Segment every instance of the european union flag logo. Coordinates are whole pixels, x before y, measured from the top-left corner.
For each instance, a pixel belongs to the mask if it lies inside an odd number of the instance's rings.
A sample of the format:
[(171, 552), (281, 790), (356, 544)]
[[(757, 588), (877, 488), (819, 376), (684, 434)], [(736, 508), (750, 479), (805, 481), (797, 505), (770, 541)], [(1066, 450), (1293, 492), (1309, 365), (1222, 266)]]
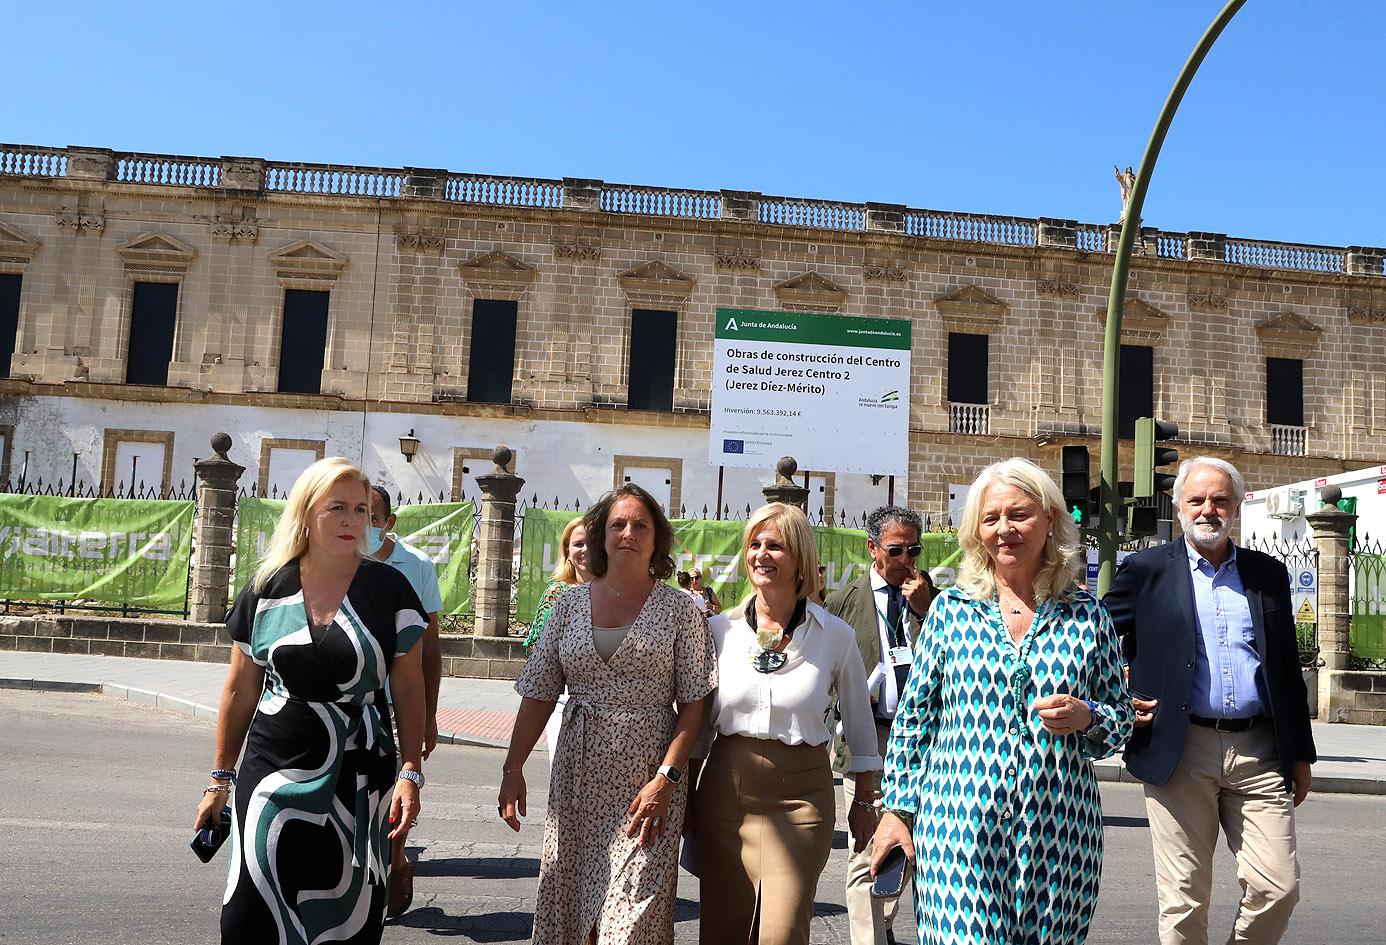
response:
[(744, 441), (737, 439), (724, 439), (723, 444), (723, 454), (744, 454)]

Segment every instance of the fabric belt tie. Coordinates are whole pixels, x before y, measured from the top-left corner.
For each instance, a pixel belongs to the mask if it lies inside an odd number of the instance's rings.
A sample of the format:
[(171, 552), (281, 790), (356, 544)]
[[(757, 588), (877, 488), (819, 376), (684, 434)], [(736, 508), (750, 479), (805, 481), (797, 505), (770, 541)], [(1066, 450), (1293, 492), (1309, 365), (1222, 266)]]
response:
[(1261, 717), (1241, 718), (1211, 718), (1194, 715), (1190, 715), (1190, 722), (1200, 726), (1210, 728), (1223, 733), (1234, 733), (1246, 731), (1265, 720)]
[(655, 706), (642, 707), (600, 703), (570, 694), (564, 709), (562, 727), (554, 760), (554, 767), (562, 765), (571, 776), (571, 792), (565, 800), (569, 811), (577, 811), (583, 801), (590, 800), (583, 791), (584, 775), (590, 764), (588, 757), (591, 746), (593, 716), (603, 709), (616, 714), (643, 715), (656, 718), (672, 711), (672, 707)]

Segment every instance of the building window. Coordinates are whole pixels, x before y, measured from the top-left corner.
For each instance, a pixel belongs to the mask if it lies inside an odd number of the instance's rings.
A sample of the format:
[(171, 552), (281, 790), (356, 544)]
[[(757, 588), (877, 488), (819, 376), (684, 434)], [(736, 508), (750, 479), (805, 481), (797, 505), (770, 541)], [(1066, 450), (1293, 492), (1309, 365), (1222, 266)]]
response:
[(321, 374), (324, 366), (327, 335), (329, 292), (313, 290), (285, 289), (279, 355), (278, 392), (316, 394), (321, 392)]
[(988, 404), (989, 336), (985, 334), (950, 332), (948, 336), (948, 357), (947, 398), (950, 403)]
[(0, 377), (10, 377), (10, 364), (16, 345), (22, 276), (15, 274), (0, 274)]
[(677, 312), (672, 311), (633, 309), (629, 353), (628, 408), (641, 410), (672, 411), (676, 353)]
[(1119, 398), (1118, 437), (1127, 439), (1134, 438), (1136, 418), (1154, 416), (1154, 394), (1153, 347), (1140, 345), (1121, 345), (1119, 360)]
[(166, 385), (173, 351), (178, 291), (178, 283), (134, 282), (125, 382), (129, 384), (152, 385)]
[(514, 301), (478, 299), (473, 301), (467, 398), (471, 402), (510, 404), (514, 371), (518, 303)]
[(1266, 422), (1273, 425), (1304, 427), (1303, 379), (1303, 360), (1297, 359), (1267, 357), (1266, 362)]

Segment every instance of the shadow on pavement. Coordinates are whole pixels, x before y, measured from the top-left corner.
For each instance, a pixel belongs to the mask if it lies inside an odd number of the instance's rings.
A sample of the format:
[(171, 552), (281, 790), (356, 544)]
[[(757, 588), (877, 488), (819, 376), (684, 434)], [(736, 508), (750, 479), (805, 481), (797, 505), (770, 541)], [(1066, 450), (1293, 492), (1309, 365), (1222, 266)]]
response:
[(420, 877), (466, 877), (494, 879), (538, 878), (540, 861), (532, 857), (451, 857), (447, 858), (426, 858), (418, 860), (415, 865), (415, 876)]
[(1149, 823), (1148, 818), (1144, 817), (1120, 816), (1103, 816), (1102, 821), (1104, 827), (1136, 827), (1149, 828)]
[(423, 929), (433, 934), (443, 936), (467, 936), (474, 942), (509, 942), (529, 939), (532, 927), (532, 914), (525, 912), (500, 912), (477, 915), (451, 916), (435, 906), (412, 910), (389, 925)]

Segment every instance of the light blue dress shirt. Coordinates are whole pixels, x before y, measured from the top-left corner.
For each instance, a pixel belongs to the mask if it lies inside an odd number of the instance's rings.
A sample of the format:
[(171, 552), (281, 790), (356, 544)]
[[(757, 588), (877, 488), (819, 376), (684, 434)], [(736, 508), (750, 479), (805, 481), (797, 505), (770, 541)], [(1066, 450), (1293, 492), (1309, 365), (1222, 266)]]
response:
[(438, 579), (435, 565), (428, 555), (421, 551), (408, 545), (397, 536), (392, 534), (395, 544), (393, 549), (386, 562), (404, 574), (419, 597), (424, 610), (425, 618), (430, 613), (441, 611), (442, 604)]
[(1190, 564), (1198, 628), (1195, 671), (1189, 710), (1190, 714), (1210, 718), (1244, 719), (1262, 715), (1264, 702), (1260, 674), (1261, 659), (1258, 653), (1249, 603), (1237, 565), (1235, 543), (1228, 557), (1217, 570), (1186, 539), (1186, 549)]

